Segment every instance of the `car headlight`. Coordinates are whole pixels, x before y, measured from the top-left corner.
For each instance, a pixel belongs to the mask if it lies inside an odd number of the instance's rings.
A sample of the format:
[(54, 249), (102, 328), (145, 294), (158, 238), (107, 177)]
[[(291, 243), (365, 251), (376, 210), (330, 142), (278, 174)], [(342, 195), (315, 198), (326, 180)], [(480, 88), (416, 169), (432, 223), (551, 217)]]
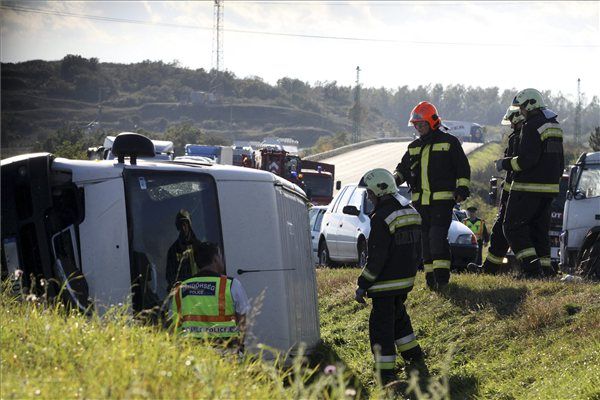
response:
[(456, 243), (466, 245), (477, 244), (477, 242), (475, 236), (471, 234), (463, 234), (458, 236)]

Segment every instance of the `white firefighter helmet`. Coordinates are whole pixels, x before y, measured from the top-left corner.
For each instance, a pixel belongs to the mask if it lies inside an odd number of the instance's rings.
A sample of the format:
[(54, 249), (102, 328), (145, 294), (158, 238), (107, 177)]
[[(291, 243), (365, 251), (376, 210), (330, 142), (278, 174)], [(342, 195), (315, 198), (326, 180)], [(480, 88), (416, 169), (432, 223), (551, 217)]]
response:
[(508, 125), (515, 124), (515, 125), (520, 122), (525, 120), (525, 119), (521, 113), (519, 108), (511, 105), (507, 110), (501, 122), (501, 125)]
[(543, 109), (546, 107), (541, 94), (538, 90), (532, 88), (528, 88), (518, 92), (513, 100), (512, 105), (518, 107), (524, 107), (528, 111), (536, 109)]
[(381, 168), (377, 168), (367, 172), (362, 178), (359, 183), (359, 187), (365, 187), (373, 192), (376, 197), (380, 197), (391, 194), (392, 195), (398, 191), (393, 175), (388, 170)]

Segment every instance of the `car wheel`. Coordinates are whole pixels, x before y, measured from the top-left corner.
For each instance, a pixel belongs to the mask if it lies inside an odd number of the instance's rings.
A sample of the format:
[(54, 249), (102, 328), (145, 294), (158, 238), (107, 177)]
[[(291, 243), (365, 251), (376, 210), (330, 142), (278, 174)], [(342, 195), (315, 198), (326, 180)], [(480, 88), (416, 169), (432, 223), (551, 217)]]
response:
[(592, 242), (587, 240), (585, 246), (581, 249), (579, 258), (577, 264), (577, 272), (584, 277), (593, 280), (600, 280), (600, 234), (598, 234)]
[(329, 253), (325, 239), (324, 239), (320, 241), (318, 251), (318, 259), (319, 265), (324, 266), (331, 266), (331, 260), (329, 256)]
[(364, 238), (361, 238), (358, 243), (357, 250), (358, 248), (358, 265), (361, 269), (362, 268), (366, 265), (367, 261), (368, 254), (368, 250), (366, 242)]

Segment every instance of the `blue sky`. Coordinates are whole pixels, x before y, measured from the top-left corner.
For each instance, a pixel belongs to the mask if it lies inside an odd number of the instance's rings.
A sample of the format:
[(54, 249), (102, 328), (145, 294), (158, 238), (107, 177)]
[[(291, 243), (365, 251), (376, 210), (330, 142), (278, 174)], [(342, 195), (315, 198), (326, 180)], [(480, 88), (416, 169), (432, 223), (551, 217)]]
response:
[[(561, 92), (571, 99), (575, 98), (577, 77), (582, 78), (582, 89), (588, 99), (600, 93), (600, 1), (536, 2), (499, 1), (473, 2), (399, 2), (385, 1), (363, 2), (335, 1), (224, 1), (224, 66), (239, 77), (258, 76), (272, 84), (285, 75), (313, 83), (333, 81), (346, 85), (354, 84), (356, 65), (362, 68), (361, 79), (364, 86), (393, 88), (403, 85), (413, 87), (435, 83), (507, 88), (533, 87)], [(1, 10), (1, 62), (16, 62), (34, 59), (59, 60), (68, 53), (99, 58), (101, 62), (133, 63), (147, 59), (179, 62), (189, 68), (212, 68), (213, 2), (108, 1), (64, 2), (3, 2)], [(234, 30), (362, 39), (373, 40), (351, 40), (258, 34)]]

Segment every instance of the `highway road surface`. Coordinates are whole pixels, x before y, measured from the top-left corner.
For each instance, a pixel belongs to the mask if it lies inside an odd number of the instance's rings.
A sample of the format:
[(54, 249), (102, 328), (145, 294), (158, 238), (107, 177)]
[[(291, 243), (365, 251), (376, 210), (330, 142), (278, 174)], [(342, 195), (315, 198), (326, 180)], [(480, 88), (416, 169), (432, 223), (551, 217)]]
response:
[[(341, 180), (342, 185), (352, 183), (357, 183), (368, 170), (375, 168), (386, 168), (392, 173), (400, 161), (410, 142), (394, 142), (377, 144), (352, 151), (329, 158), (320, 161), (335, 165), (335, 181)], [(473, 143), (467, 142), (462, 144), (466, 154), (482, 145), (480, 143)]]

